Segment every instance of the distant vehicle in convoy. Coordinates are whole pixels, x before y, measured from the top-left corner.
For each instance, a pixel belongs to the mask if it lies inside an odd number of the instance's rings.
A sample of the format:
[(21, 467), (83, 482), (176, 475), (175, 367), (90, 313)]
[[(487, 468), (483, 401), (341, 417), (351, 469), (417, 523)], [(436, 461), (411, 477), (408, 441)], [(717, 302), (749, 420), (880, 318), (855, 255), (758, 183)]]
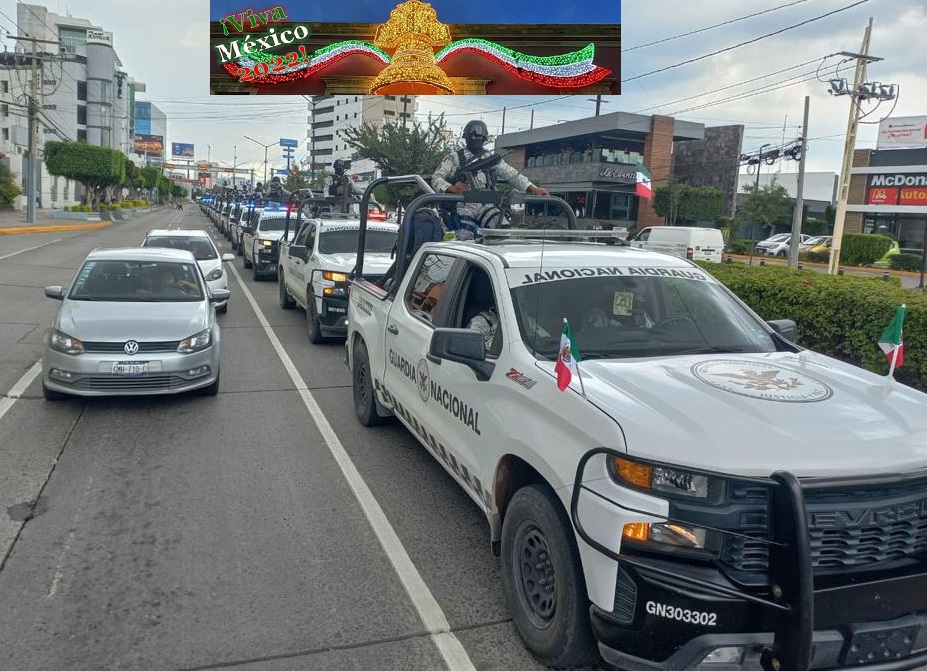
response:
[[(347, 332), (347, 314), (349, 278), (355, 267), (360, 225), (359, 219), (312, 219), (304, 222), (296, 233), (292, 243), (281, 242), (278, 276), (281, 308), (290, 309), (297, 305), (307, 312), (307, 333), (311, 342), (317, 344), (329, 337), (344, 337)], [(392, 253), (396, 243), (398, 226), (384, 222), (367, 225), (365, 247), (365, 263), (371, 276), (386, 273), (392, 262)]]
[(722, 253), (724, 249), (724, 240), (720, 229), (701, 227), (667, 226), (655, 226), (641, 230), (631, 241), (631, 246), (638, 248), (666, 253), (691, 260), (700, 260), (720, 263), (722, 259)]
[(279, 253), (279, 244), (284, 232), (286, 220), (286, 210), (284, 206), (272, 207), (268, 206), (263, 209), (259, 216), (241, 227), (241, 240), (243, 265), (245, 269), (252, 269), (253, 279), (257, 281), (271, 275), (276, 276)]
[[(723, 285), (690, 260), (627, 246), (594, 244), (601, 232), (509, 230), (484, 234), (485, 243), (446, 241), (428, 207), (454, 197), (428, 193), (409, 204), (399, 234), (395, 266), (384, 275), (366, 276), (366, 258), (360, 246), (349, 294), (346, 354), (358, 422), (368, 427), (395, 415), (485, 513), (513, 624), (525, 644), (542, 663), (555, 667), (581, 666), (600, 657), (615, 668), (644, 670), (766, 669), (772, 671), (859, 668), (886, 671), (924, 667), (927, 657), (927, 395), (868, 371), (799, 347), (793, 320), (764, 321)], [(397, 183), (410, 178), (384, 178), (370, 184)]]
[[(187, 250), (193, 254), (211, 292), (219, 289), (228, 291), (228, 275), (223, 267), (223, 263), (233, 261), (235, 257), (233, 254), (221, 254), (207, 232), (203, 230), (185, 229), (156, 229), (148, 232), (142, 243), (142, 247), (157, 247)], [(215, 303), (216, 310), (220, 313), (228, 312), (228, 298)]]
[(209, 290), (192, 253), (184, 250), (139, 247), (124, 249), (97, 249), (87, 256), (69, 287), (49, 286), (44, 289), (45, 296), (63, 302), (46, 337), (42, 360), (43, 392), (47, 400), (58, 400), (70, 395), (87, 396), (158, 394), (171, 394), (195, 390), (208, 395), (217, 394), (220, 374), (220, 332), (213, 304), (228, 300), (229, 292), (224, 289)]

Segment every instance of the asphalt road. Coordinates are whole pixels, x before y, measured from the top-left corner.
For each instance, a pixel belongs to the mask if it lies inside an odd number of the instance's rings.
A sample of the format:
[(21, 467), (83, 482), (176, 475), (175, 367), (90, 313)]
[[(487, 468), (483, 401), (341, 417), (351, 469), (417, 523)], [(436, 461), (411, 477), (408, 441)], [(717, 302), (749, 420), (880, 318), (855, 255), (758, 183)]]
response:
[(398, 425), (366, 430), (353, 417), (349, 374), (342, 362), (342, 343), (313, 346), (306, 339), (304, 312), (279, 309), (276, 282), (255, 282), (233, 261), (230, 311), (222, 317), (222, 376), (219, 396), (43, 401), (37, 373), (43, 336), (59, 304), (43, 296), (42, 286), (67, 283), (91, 248), (140, 244), (145, 231), (176, 221), (186, 228), (212, 229), (209, 220), (190, 205), (184, 212), (160, 211), (98, 231), (5, 237), (0, 242), (0, 653), (3, 671), (235, 669), (241, 671), (325, 670), (539, 670), (514, 632), (503, 599), (499, 562), (490, 552), (487, 524), (481, 513), (412, 436)]

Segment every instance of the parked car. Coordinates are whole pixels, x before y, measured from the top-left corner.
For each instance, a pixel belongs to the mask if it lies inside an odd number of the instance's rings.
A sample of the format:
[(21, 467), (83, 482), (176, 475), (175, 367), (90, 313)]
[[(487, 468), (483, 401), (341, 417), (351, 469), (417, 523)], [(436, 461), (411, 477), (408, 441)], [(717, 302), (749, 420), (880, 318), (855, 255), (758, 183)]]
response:
[[(234, 260), (235, 256), (231, 253), (221, 254), (207, 232), (203, 230), (156, 229), (149, 232), (142, 243), (142, 247), (159, 247), (186, 250), (192, 252), (212, 293), (217, 289), (228, 290), (228, 273), (223, 269), (222, 264)], [(222, 313), (228, 312), (228, 297), (226, 300), (215, 303), (217, 312)]]
[(116, 395), (171, 394), (195, 390), (210, 396), (217, 393), (220, 373), (220, 332), (213, 303), (229, 299), (229, 291), (218, 289), (210, 293), (193, 255), (190, 251), (153, 248), (96, 249), (87, 256), (69, 287), (49, 286), (44, 289), (45, 296), (63, 302), (46, 337), (42, 361), (44, 397), (55, 401), (68, 395), (91, 396)]
[(754, 247), (754, 253), (762, 255), (767, 253), (767, 249), (777, 245), (790, 238), (790, 234), (786, 233), (779, 233), (781, 234), (776, 234), (756, 243)]
[[(764, 245), (762, 253), (769, 256), (785, 257), (788, 256), (791, 242), (791, 233), (783, 234), (785, 237), (776, 242), (771, 243)], [(800, 243), (806, 241), (812, 237), (804, 234), (799, 235)], [(759, 253), (760, 248), (758, 243), (757, 252)]]
[(825, 236), (815, 236), (808, 239), (799, 245), (799, 255), (803, 255), (820, 245), (829, 244), (832, 239), (832, 236)]

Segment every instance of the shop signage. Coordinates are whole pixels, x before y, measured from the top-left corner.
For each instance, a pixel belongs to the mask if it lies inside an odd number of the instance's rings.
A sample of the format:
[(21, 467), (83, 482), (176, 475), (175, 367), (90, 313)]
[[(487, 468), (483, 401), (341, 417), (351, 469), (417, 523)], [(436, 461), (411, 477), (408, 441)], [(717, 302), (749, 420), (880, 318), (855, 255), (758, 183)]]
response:
[(897, 203), (899, 189), (894, 187), (874, 187), (868, 189), (866, 203), (874, 205), (893, 205)]
[(599, 176), (605, 178), (609, 178), (629, 181), (632, 182), (637, 182), (637, 175), (636, 171), (630, 171), (626, 169), (610, 168), (605, 168), (600, 171)]
[(927, 147), (927, 116), (912, 116), (910, 117), (890, 117), (880, 122), (877, 144), (877, 148)]
[(927, 187), (927, 174), (911, 174), (897, 173), (895, 174), (873, 174), (870, 179), (870, 187)]
[(927, 188), (922, 187), (918, 188), (904, 188), (900, 189), (898, 204), (901, 205), (908, 205), (927, 206)]

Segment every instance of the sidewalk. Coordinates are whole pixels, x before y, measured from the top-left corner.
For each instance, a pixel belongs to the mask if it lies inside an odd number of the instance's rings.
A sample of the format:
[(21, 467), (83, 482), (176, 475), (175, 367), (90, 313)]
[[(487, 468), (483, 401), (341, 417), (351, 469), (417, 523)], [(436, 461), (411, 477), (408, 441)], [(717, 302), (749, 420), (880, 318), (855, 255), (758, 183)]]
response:
[(112, 226), (114, 222), (101, 220), (83, 222), (52, 218), (50, 209), (35, 209), (35, 223), (28, 223), (26, 213), (17, 211), (0, 211), (0, 235), (8, 235), (34, 233), (46, 233), (81, 230), (94, 230)]

